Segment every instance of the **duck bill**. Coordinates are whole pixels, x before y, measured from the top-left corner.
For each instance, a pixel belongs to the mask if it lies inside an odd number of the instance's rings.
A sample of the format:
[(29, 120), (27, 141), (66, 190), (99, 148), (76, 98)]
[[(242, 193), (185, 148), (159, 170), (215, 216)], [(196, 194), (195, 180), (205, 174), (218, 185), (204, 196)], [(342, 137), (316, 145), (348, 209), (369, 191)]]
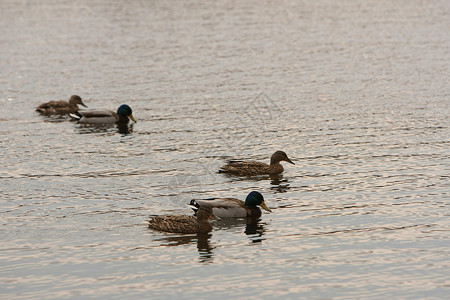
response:
[(260, 204), (261, 208), (262, 208), (267, 211), (270, 212), (272, 212), (270, 208), (266, 205), (264, 201)]
[(294, 165), (295, 165), (294, 161), (293, 163), (288, 157), (286, 161)]
[(79, 104), (87, 108), (88, 106), (83, 103), (81, 103)]
[(133, 116), (131, 115), (127, 116), (135, 123), (137, 123), (137, 122)]

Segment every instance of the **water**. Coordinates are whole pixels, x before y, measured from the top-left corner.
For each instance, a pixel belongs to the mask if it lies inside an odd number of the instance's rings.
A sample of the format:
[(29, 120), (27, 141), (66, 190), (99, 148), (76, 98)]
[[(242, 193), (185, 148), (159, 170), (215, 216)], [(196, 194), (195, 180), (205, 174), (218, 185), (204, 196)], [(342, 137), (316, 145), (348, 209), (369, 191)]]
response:
[[(445, 298), (450, 288), (449, 247), (450, 154), (449, 149), (449, 1), (315, 1), (264, 1), (116, 2), (101, 1), (49, 1), (1, 1), (0, 54), (2, 65), (0, 80), (1, 207), (0, 290), (1, 299), (35, 299), (96, 298), (101, 299), (184, 298), (301, 298), (328, 299)], [(265, 213), (256, 227), (248, 226), (242, 221), (217, 221), (209, 237), (159, 233), (148, 229), (145, 222), (151, 214), (191, 214), (185, 204), (192, 198), (221, 196), (243, 198), (253, 189), (262, 192), (274, 213)], [(48, 118), (37, 115), (33, 108), (45, 101), (68, 98), (78, 93), (90, 108), (116, 109), (122, 103), (130, 104), (138, 121), (127, 133), (112, 127), (81, 127), (65, 118)], [(249, 179), (224, 176), (215, 172), (230, 158), (266, 161), (275, 150), (284, 150), (297, 165), (286, 164), (284, 176), (277, 181), (266, 177)]]

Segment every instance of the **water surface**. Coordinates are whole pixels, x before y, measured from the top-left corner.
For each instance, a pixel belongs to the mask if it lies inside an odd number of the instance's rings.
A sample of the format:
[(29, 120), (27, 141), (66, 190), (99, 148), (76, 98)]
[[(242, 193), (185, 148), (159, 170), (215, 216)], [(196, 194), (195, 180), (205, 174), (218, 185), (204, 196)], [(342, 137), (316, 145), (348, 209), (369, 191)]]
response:
[[(98, 298), (102, 299), (183, 298), (301, 298), (328, 299), (445, 298), (450, 288), (449, 263), (450, 138), (449, 103), (449, 5), (447, 1), (315, 1), (260, 1), (122, 2), (99, 1), (88, 1), (3, 1), (0, 5), (2, 71), (0, 78), (0, 159), (1, 199), (0, 296), (5, 299), (31, 299)], [(265, 213), (259, 223), (251, 227), (241, 220), (215, 222), (213, 231), (206, 237), (160, 233), (149, 230), (145, 222), (151, 214), (191, 214), (186, 204), (191, 198), (232, 197), (243, 199), (253, 189), (262, 192), (274, 213)], [(38, 116), (33, 109), (43, 101), (68, 98), (78, 93), (90, 108), (116, 109), (122, 102), (131, 105), (138, 123), (125, 132), (115, 127), (82, 127), (66, 118)], [(297, 165), (286, 164), (282, 178), (237, 178), (215, 173), (229, 159), (249, 159), (268, 162), (272, 152), (283, 149)]]

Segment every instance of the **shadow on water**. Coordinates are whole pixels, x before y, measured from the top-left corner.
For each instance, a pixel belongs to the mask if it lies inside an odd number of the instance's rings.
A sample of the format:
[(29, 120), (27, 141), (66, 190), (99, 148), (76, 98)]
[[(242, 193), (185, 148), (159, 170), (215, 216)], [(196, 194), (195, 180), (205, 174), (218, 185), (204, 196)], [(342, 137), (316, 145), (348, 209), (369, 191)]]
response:
[(204, 263), (213, 263), (213, 249), (215, 248), (210, 245), (210, 239), (213, 235), (209, 233), (205, 234), (199, 233), (195, 235), (172, 235), (163, 237), (156, 240), (161, 242), (160, 246), (165, 246), (169, 247), (186, 245), (195, 243), (196, 241), (197, 246), (197, 250), (199, 254), (199, 262)]

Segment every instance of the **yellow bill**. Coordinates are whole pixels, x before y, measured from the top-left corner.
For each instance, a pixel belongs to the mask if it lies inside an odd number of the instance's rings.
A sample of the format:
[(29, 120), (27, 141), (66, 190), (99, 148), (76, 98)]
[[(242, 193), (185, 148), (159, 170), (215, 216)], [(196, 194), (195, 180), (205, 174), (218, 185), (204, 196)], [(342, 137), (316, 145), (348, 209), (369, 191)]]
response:
[(260, 204), (261, 208), (262, 208), (267, 211), (271, 212), (271, 209), (266, 205), (264, 201)]

